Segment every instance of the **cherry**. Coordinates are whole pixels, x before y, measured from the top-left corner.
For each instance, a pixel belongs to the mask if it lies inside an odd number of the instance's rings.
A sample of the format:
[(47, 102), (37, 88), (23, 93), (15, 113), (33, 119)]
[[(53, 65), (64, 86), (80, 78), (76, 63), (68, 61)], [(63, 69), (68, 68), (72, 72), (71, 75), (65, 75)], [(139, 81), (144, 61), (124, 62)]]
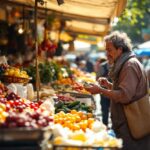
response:
[(31, 116), (33, 119), (38, 120), (40, 116), (41, 115), (37, 112), (34, 112)]
[(40, 106), (44, 101), (43, 100), (39, 100), (38, 103)]
[(6, 105), (6, 111), (9, 111), (11, 108), (11, 106), (8, 102)]
[(8, 99), (0, 97), (0, 102), (6, 104), (7, 100)]
[(46, 119), (41, 119), (37, 121), (37, 122), (40, 127), (44, 127), (48, 125), (48, 121), (47, 123)]
[(19, 118), (17, 122), (17, 126), (20, 127), (24, 127), (25, 125), (25, 120), (23, 118)]

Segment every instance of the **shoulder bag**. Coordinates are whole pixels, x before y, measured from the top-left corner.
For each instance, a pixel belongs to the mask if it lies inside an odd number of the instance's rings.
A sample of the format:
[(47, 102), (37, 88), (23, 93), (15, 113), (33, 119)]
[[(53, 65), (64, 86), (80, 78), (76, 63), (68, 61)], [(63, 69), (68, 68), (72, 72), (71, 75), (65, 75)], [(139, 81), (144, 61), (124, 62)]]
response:
[[(134, 137), (132, 138), (138, 139), (143, 138), (145, 136), (150, 134), (150, 101), (148, 91), (147, 94), (143, 97), (129, 104), (125, 105), (123, 105), (124, 110), (128, 125), (130, 131), (132, 136)], [(149, 89), (148, 85), (147, 87), (147, 91)]]

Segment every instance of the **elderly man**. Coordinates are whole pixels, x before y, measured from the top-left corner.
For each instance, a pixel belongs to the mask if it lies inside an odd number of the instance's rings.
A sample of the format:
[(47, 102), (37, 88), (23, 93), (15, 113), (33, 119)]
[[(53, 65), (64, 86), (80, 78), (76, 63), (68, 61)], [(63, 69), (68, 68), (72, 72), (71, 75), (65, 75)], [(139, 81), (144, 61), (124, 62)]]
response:
[(96, 94), (99, 93), (104, 95), (111, 99), (111, 110), (112, 126), (117, 136), (118, 137), (123, 139), (123, 150), (150, 150), (150, 136), (146, 136), (138, 140), (135, 140), (130, 133), (130, 129), (128, 127), (127, 121), (124, 113), (123, 106), (125, 104), (127, 104), (133, 101), (135, 101), (146, 95), (147, 91), (147, 86), (148, 82), (147, 81), (146, 74), (143, 67), (136, 57), (135, 57), (134, 53), (132, 53), (130, 40), (126, 34), (115, 31), (109, 35), (105, 37), (106, 47), (106, 49), (108, 61), (113, 61), (113, 66), (110, 71), (110, 77), (114, 83), (110, 83), (106, 78), (99, 78), (98, 81), (100, 85), (92, 85), (86, 89), (92, 93), (92, 94)]

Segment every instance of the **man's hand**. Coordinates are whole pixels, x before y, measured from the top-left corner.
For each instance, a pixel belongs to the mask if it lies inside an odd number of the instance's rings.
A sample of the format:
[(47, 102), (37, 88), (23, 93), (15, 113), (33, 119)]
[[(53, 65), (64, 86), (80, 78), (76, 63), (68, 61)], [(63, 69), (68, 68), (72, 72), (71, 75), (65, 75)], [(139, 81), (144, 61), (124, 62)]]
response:
[(107, 78), (101, 77), (97, 80), (100, 85), (101, 86), (106, 88), (107, 89), (111, 89), (112, 87), (112, 83), (107, 80)]
[(92, 94), (99, 94), (101, 91), (99, 86), (95, 84), (90, 84), (89, 86), (85, 86), (85, 89), (91, 93)]

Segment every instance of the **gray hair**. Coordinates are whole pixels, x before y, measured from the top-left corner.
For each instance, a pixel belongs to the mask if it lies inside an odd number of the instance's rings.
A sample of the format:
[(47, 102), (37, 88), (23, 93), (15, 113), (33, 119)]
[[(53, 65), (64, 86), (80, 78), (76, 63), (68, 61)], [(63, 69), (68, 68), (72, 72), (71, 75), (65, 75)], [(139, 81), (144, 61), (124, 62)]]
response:
[(108, 34), (104, 39), (105, 42), (109, 42), (108, 41), (112, 42), (115, 48), (122, 48), (124, 54), (124, 52), (127, 52), (132, 50), (132, 46), (130, 38), (128, 37), (126, 33), (117, 31), (112, 32), (109, 36)]

